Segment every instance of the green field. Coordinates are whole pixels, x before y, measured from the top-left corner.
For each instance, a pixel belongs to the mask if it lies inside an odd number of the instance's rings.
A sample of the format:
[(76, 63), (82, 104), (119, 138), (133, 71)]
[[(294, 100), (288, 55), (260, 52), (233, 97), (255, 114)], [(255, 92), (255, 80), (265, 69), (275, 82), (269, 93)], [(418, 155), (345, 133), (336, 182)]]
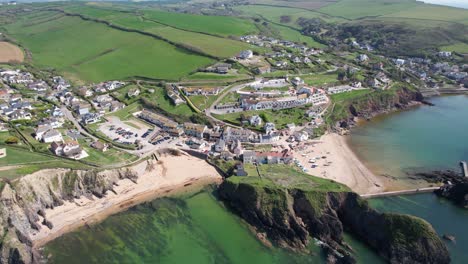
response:
[(32, 152), (26, 149), (16, 148), (17, 147), (2, 146), (2, 148), (5, 147), (7, 152), (7, 156), (0, 159), (0, 166), (6, 166), (22, 164), (35, 163), (39, 163), (57, 160), (57, 159), (51, 156), (48, 156), (37, 153)]
[(251, 3), (264, 5), (273, 6), (283, 7), (298, 8), (306, 10), (315, 10), (320, 8), (321, 7), (329, 5), (340, 0), (293, 0), (295, 1), (287, 0), (252, 0), (248, 2)]
[(109, 114), (110, 116), (114, 116), (119, 117), (119, 119), (123, 121), (126, 120), (134, 116), (132, 114), (142, 109), (142, 108), (139, 102), (135, 102), (115, 112)]
[(315, 177), (302, 172), (293, 165), (275, 164), (262, 164), (257, 167), (261, 177), (258, 176), (257, 170), (254, 165), (247, 164), (244, 167), (249, 176), (245, 177), (230, 177), (229, 180), (233, 182), (245, 182), (269, 186), (271, 183), (274, 186), (281, 186), (289, 188), (293, 188), (312, 189), (320, 191), (349, 191), (349, 188), (331, 180)]
[(318, 86), (322, 85), (331, 84), (338, 82), (337, 78), (338, 74), (334, 72), (330, 72), (332, 73), (324, 73), (318, 74), (306, 75), (298, 76), (300, 77), (304, 80), (306, 84), (310, 85), (314, 85)]
[(186, 116), (186, 117), (192, 115), (193, 113), (192, 109), (186, 104), (181, 104), (177, 106), (174, 105), (166, 95), (165, 90), (162, 88), (156, 88), (154, 93), (150, 95), (149, 95), (147, 99), (152, 103), (166, 112), (170, 113), (175, 115)]
[(222, 38), (193, 32), (176, 29), (171, 27), (164, 26), (162, 27), (157, 27), (145, 30), (146, 31), (157, 35), (174, 42), (182, 44), (192, 50), (198, 50), (206, 54), (213, 56), (227, 58), (235, 55), (241, 51), (247, 49), (251, 49), (252, 47), (246, 43), (226, 38)]
[[(234, 9), (242, 12), (249, 15), (254, 16), (259, 16), (276, 23), (280, 23), (300, 29), (301, 27), (296, 23), (299, 18), (307, 18), (305, 19), (319, 18), (331, 23), (336, 22), (343, 21), (343, 19), (329, 16), (321, 13), (306, 10), (298, 8), (284, 7), (267, 6), (257, 5), (247, 5), (243, 6), (238, 6), (234, 7)], [(284, 19), (285, 16), (289, 17), (291, 19)]]
[[(202, 16), (199, 27), (205, 31), (197, 30), (193, 31), (189, 28), (178, 26), (180, 15), (183, 19), (191, 19), (200, 20), (199, 16), (189, 18), (185, 18), (185, 14), (170, 13), (157, 11), (148, 11), (143, 14), (121, 12), (114, 10), (98, 8), (87, 6), (75, 6), (71, 7), (65, 7), (66, 11), (72, 13), (78, 13), (85, 16), (107, 21), (119, 26), (130, 29), (135, 29), (151, 33), (190, 49), (202, 52), (209, 55), (219, 57), (230, 57), (241, 51), (250, 48), (248, 44), (238, 41), (222, 37), (213, 36), (208, 34), (224, 35), (217, 33), (218, 28), (210, 25), (215, 22), (243, 33), (248, 33), (248, 31), (242, 31), (242, 25), (248, 22), (242, 20), (229, 17), (224, 17)], [(206, 23), (206, 27), (202, 27), (203, 23)], [(196, 33), (203, 32), (207, 34)], [(160, 23), (160, 19), (164, 21)], [(166, 15), (171, 14), (171, 16)]]
[(50, 160), (50, 161), (39, 163), (34, 164), (30, 163), (26, 165), (16, 166), (6, 170), (0, 170), (0, 177), (9, 179), (13, 179), (36, 172), (43, 169), (71, 168), (72, 169), (88, 169), (93, 168), (78, 162), (65, 160)]
[(119, 163), (126, 163), (137, 160), (137, 157), (128, 153), (114, 149), (110, 149), (105, 152), (101, 152), (90, 147), (85, 147), (85, 151), (90, 155), (82, 160), (86, 161), (91, 162), (95, 164), (102, 165), (109, 165)]
[(464, 10), (464, 9), (432, 5), (417, 5), (417, 6), (397, 12), (385, 15), (385, 17), (405, 18), (425, 20), (433, 20), (451, 22), (463, 23), (468, 25), (468, 10)]
[(354, 19), (366, 17), (375, 17), (389, 14), (409, 9), (416, 6), (420, 4), (415, 1), (411, 0), (388, 0), (384, 1), (368, 0), (342, 0), (336, 3), (328, 5), (319, 9), (319, 11), (327, 14), (333, 16), (341, 17), (349, 19)]
[(202, 32), (204, 33), (222, 36), (237, 36), (249, 34), (258, 32), (254, 24), (247, 20), (233, 17), (223, 16), (208, 16), (187, 14), (175, 13), (154, 10), (144, 11), (145, 17), (152, 19), (164, 24), (181, 29), (197, 32)]
[(312, 37), (303, 35), (298, 31), (285, 26), (277, 25), (270, 25), (277, 33), (279, 38), (286, 40), (292, 41), (298, 43), (304, 43), (311, 47), (318, 48), (323, 48), (326, 47), (322, 44), (315, 41)]
[(335, 102), (339, 102), (349, 100), (353, 100), (351, 99), (357, 98), (366, 94), (373, 92), (373, 90), (369, 89), (364, 89), (362, 90), (354, 90), (354, 91), (331, 95), (331, 99)]
[(61, 18), (31, 25), (35, 21), (27, 18), (6, 26), (9, 33), (32, 52), (34, 62), (40, 67), (53, 67), (73, 78), (93, 82), (115, 79), (123, 79), (135, 76), (140, 76), (159, 79), (177, 79), (200, 67), (210, 64), (212, 60), (198, 55), (190, 54), (167, 43), (141, 34), (124, 32), (110, 28), (104, 25), (79, 19), (74, 17), (61, 17)]
[(443, 50), (457, 52), (464, 54), (468, 54), (468, 43), (458, 43), (456, 44), (450, 45), (441, 47), (441, 50)]

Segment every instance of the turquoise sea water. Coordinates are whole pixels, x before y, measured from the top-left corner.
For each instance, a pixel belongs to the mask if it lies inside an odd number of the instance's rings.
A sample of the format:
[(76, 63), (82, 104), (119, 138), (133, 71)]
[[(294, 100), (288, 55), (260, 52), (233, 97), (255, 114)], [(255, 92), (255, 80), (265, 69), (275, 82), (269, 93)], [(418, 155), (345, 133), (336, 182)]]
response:
[(421, 106), (413, 109), (378, 117), (369, 122), (354, 129), (349, 141), (352, 148), (359, 157), (372, 170), (376, 173), (399, 177), (405, 177), (405, 172), (414, 169), (430, 170), (435, 169), (450, 169), (459, 170), (458, 161), (463, 160), (468, 160), (468, 95), (439, 97), (431, 99), (435, 106)]
[(49, 256), (50, 263), (223, 263), (266, 263), (322, 263), (322, 259), (316, 246), (311, 244), (311, 252), (315, 252), (316, 256), (310, 255), (293, 254), (279, 249), (270, 249), (260, 243), (240, 219), (228, 211), (208, 192), (202, 192), (191, 197), (176, 199), (158, 199), (151, 202), (137, 206), (127, 211), (110, 217), (100, 224), (87, 228), (81, 228), (76, 232), (68, 234), (48, 244), (44, 253)]
[(390, 197), (374, 199), (370, 200), (370, 204), (375, 208), (381, 211), (388, 212), (392, 212), (409, 214), (420, 217), (431, 223), (440, 236), (445, 234), (454, 235), (456, 238), (456, 243), (445, 241), (451, 255), (452, 263), (468, 263), (468, 210), (460, 208), (454, 205), (448, 200), (440, 198), (433, 194), (416, 194), (394, 197)]
[[(185, 198), (162, 198), (134, 207), (129, 210), (110, 217), (100, 224), (81, 228), (75, 232), (67, 234), (53, 241), (47, 245), (43, 253), (47, 256), (50, 263), (191, 263), (205, 263), (274, 264), (310, 264), (326, 263), (319, 247), (312, 243), (309, 248), (310, 254), (294, 253), (277, 248), (269, 248), (260, 243), (244, 222), (224, 208), (209, 191), (204, 191)], [(354, 239), (350, 235), (346, 235), (345, 239), (353, 248), (360, 263), (384, 263), (377, 255), (368, 249), (366, 245)]]
[[(317, 247), (312, 244), (309, 255), (294, 254), (277, 248), (270, 249), (261, 244), (242, 221), (223, 207), (209, 192), (205, 191), (189, 197), (174, 199), (159, 199), (133, 208), (125, 212), (112, 216), (100, 224), (68, 234), (48, 244), (45, 249), (45, 255), (49, 257), (51, 263), (257, 263), (324, 263)], [(373, 169), (377, 168), (382, 173), (390, 173), (399, 177), (405, 177), (402, 171), (412, 167), (444, 168), (448, 167), (457, 169), (459, 159), (468, 159), (468, 96), (463, 96), (433, 98), (434, 107), (423, 106), (412, 110), (381, 117), (356, 129), (351, 138), (352, 146)], [(439, 233), (455, 235), (457, 240), (456, 244), (447, 242), (454, 263), (468, 263), (468, 211), (454, 206), (446, 200), (438, 198), (431, 194), (422, 194), (409, 196), (374, 199), (370, 203), (378, 210), (413, 214), (429, 221)], [(358, 263), (383, 263), (380, 259), (363, 244), (346, 234), (346, 240), (355, 249)]]
[[(461, 95), (457, 96), (438, 97), (430, 100), (436, 106), (422, 106), (410, 110), (379, 117), (358, 127), (353, 131), (349, 141), (353, 149), (358, 155), (375, 173), (386, 174), (402, 178), (406, 177), (405, 171), (416, 168), (425, 170), (438, 169), (450, 169), (459, 170), (458, 161), (463, 160), (468, 160), (468, 96)], [(456, 243), (447, 243), (450, 252), (454, 263), (468, 263), (468, 210), (454, 206), (450, 201), (440, 198), (433, 194), (420, 194), (369, 200), (372, 206), (378, 210), (410, 214), (421, 217), (431, 223), (440, 235), (446, 234), (455, 235), (457, 239)], [(409, 186), (413, 182), (407, 182)]]

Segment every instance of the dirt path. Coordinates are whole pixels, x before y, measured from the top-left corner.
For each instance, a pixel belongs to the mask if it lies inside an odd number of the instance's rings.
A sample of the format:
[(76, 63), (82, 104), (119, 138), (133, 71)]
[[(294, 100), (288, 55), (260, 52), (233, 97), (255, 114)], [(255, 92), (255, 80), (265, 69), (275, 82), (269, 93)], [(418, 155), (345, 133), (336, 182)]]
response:
[(11, 62), (15, 61), (18, 62), (23, 62), (24, 58), (24, 54), (22, 50), (18, 47), (17, 46), (7, 42), (0, 42), (0, 63)]

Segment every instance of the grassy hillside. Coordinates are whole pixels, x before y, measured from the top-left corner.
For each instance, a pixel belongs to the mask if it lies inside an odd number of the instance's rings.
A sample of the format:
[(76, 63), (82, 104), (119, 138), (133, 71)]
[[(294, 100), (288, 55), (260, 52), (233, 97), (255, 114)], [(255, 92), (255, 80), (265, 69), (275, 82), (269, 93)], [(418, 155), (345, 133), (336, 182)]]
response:
[(45, 13), (44, 16), (32, 18), (26, 17), (6, 27), (10, 35), (30, 50), (33, 55), (33, 61), (38, 65), (44, 67), (52, 67), (64, 72), (74, 78), (94, 82), (115, 79), (121, 79), (133, 76), (141, 76), (153, 78), (176, 79), (202, 66), (213, 62), (207, 57), (191, 54), (165, 42), (141, 34), (124, 32), (110, 28), (102, 24), (86, 21), (73, 17), (61, 17), (57, 19), (48, 20)]
[(260, 16), (275, 23), (279, 23), (290, 26), (300, 29), (300, 26), (296, 23), (299, 18), (305, 18), (309, 19), (318, 18), (322, 19), (328, 22), (332, 22), (343, 21), (343, 19), (338, 18), (325, 15), (325, 14), (320, 13), (297, 8), (268, 6), (258, 5), (248, 5), (244, 6), (237, 6), (233, 8), (246, 14), (256, 16)]
[(332, 4), (340, 0), (293, 0), (295, 1), (287, 0), (251, 0), (250, 3), (266, 5), (270, 5), (286, 7), (301, 8), (301, 9), (312, 10), (318, 9), (325, 6)]
[(257, 30), (254, 24), (249, 21), (242, 19), (233, 17), (221, 16), (209, 16), (173, 13), (152, 10), (143, 12), (146, 17), (168, 25), (182, 29), (216, 35), (225, 36), (229, 36), (231, 35), (238, 36), (256, 32)]
[(456, 8), (442, 6), (430, 5), (417, 5), (417, 6), (397, 12), (385, 15), (384, 17), (402, 18), (406, 18), (424, 20), (434, 20), (439, 21), (454, 22), (459, 23), (468, 24), (468, 10)]
[[(130, 29), (135, 29), (154, 34), (170, 41), (211, 56), (224, 58), (233, 56), (242, 50), (248, 49), (250, 46), (245, 43), (233, 40), (222, 36), (226, 35), (240, 35), (249, 33), (255, 31), (254, 25), (246, 20), (230, 17), (202, 16), (194, 16), (188, 17), (184, 14), (171, 13), (159, 11), (134, 12), (121, 12), (117, 10), (105, 9), (81, 5), (77, 6), (65, 6), (63, 9), (67, 12), (110, 22), (115, 25)], [(199, 24), (190, 25), (189, 20), (192, 20)], [(183, 23), (179, 21), (187, 21)]]
[(387, 0), (383, 1), (377, 0), (342, 0), (336, 3), (331, 4), (319, 9), (319, 11), (328, 14), (332, 16), (336, 16), (343, 17), (349, 19), (355, 19), (365, 17), (374, 17), (388, 14), (409, 9), (419, 4), (413, 0)]

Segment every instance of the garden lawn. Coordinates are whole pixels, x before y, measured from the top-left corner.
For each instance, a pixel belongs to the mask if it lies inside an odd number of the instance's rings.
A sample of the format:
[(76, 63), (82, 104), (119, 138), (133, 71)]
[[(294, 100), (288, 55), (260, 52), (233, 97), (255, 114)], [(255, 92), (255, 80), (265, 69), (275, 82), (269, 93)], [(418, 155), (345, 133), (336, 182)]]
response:
[(51, 156), (42, 155), (38, 153), (32, 152), (26, 149), (22, 149), (14, 147), (6, 146), (3, 145), (2, 148), (6, 148), (7, 156), (0, 159), (0, 166), (15, 165), (22, 164), (47, 162), (51, 161), (58, 159)]
[(334, 83), (338, 82), (337, 77), (338, 77), (337, 73), (324, 73), (322, 74), (318, 74), (308, 75), (298, 76), (301, 77), (303, 80), (304, 78), (305, 83), (309, 85), (318, 85), (316, 86)]
[(336, 94), (331, 95), (331, 99), (335, 102), (339, 102), (349, 100), (353, 100), (351, 99), (357, 98), (366, 94), (373, 92), (373, 90), (369, 89), (364, 89), (360, 90), (355, 90), (353, 91)]
[(135, 102), (115, 112), (108, 114), (110, 116), (114, 116), (119, 117), (119, 119), (123, 121), (133, 117), (133, 115), (132, 114), (142, 109), (142, 107), (139, 102)]
[(149, 99), (151, 103), (155, 104), (155, 105), (163, 110), (172, 114), (183, 116), (190, 116), (194, 113), (190, 107), (186, 104), (181, 104), (177, 106), (175, 106), (167, 96), (164, 89), (162, 88), (156, 88), (154, 93), (149, 95), (147, 99)]
[(110, 165), (120, 163), (127, 163), (133, 161), (137, 159), (137, 157), (126, 152), (121, 151), (114, 149), (110, 149), (105, 152), (102, 152), (94, 149), (90, 147), (85, 147), (85, 151), (90, 155), (82, 160), (86, 161), (100, 165)]

